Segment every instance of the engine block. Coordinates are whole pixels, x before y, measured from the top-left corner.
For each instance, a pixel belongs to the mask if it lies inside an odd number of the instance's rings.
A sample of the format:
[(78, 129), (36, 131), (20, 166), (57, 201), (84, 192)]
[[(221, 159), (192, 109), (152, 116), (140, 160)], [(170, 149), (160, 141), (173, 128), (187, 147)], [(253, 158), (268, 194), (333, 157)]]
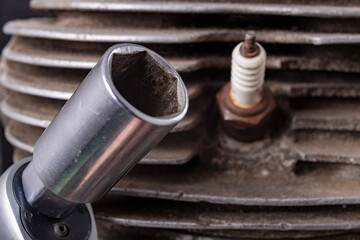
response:
[[(254, 0), (190, 1), (164, 0), (31, 0), (32, 9), (54, 12), (55, 17), (13, 21), (6, 24), (3, 31), (13, 37), (2, 53), (0, 82), (6, 94), (1, 109), (6, 121), (6, 138), (15, 147), (14, 162), (31, 154), (36, 141), (107, 48), (115, 43), (126, 42), (142, 44), (164, 56), (180, 74), (186, 85), (190, 100), (188, 114), (157, 147), (147, 154), (140, 164), (111, 190), (106, 198), (93, 205), (102, 239), (197, 239), (201, 240), (229, 238), (252, 239), (358, 239), (360, 227), (360, 47), (360, 1), (354, 0), (311, 1), (307, 0)], [(243, 38), (248, 28), (256, 31), (257, 39), (267, 51), (266, 72), (265, 80), (276, 101), (278, 118), (271, 124), (272, 132), (263, 139), (253, 142), (241, 142), (227, 135), (220, 126), (220, 115), (216, 103), (215, 95), (230, 78), (231, 51)]]

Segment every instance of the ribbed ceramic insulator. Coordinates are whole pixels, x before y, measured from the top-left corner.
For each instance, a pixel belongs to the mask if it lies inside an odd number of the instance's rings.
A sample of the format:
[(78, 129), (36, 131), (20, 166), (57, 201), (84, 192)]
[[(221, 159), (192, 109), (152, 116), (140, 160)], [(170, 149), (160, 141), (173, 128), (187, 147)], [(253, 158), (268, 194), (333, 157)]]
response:
[(250, 108), (260, 102), (263, 96), (263, 87), (265, 72), (266, 53), (264, 49), (261, 45), (257, 43), (257, 45), (259, 48), (259, 54), (254, 57), (246, 57), (240, 54), (240, 48), (243, 43), (239, 43), (234, 49), (232, 53), (231, 78), (231, 84), (230, 97), (233, 103), (237, 106), (243, 108)]

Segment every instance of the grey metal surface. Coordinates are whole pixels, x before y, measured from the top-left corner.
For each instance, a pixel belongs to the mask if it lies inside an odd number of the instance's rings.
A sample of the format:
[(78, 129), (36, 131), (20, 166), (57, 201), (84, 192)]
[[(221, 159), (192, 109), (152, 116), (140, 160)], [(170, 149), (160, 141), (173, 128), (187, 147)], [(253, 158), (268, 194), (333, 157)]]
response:
[[(257, 205), (276, 206), (326, 205), (343, 204), (359, 204), (360, 197), (356, 189), (360, 188), (358, 177), (359, 168), (358, 133), (345, 133), (320, 135), (316, 132), (307, 135), (302, 142), (313, 148), (303, 148), (298, 140), (289, 138), (271, 139), (249, 144), (237, 142), (221, 134), (217, 142), (207, 146), (198, 160), (181, 167), (170, 167), (148, 168), (139, 166), (112, 189), (111, 193), (141, 197), (146, 197), (195, 202), (202, 201), (219, 204)], [(345, 148), (342, 143), (347, 138)], [(321, 151), (326, 146), (325, 150), (331, 149), (331, 151)], [(334, 141), (327, 141), (332, 137)]]
[[(39, 96), (44, 98), (64, 100), (68, 100), (86, 76), (88, 74), (88, 70), (58, 69), (19, 64), (14, 62), (3, 61), (3, 70), (0, 76), (0, 81), (2, 86), (7, 89), (29, 95)], [(199, 79), (190, 78), (183, 80), (187, 89), (189, 100), (194, 100), (202, 95), (208, 83), (199, 80)]]
[(292, 118), (292, 123), (291, 125), (292, 129), (311, 129), (335, 131), (360, 131), (360, 117), (359, 113), (360, 109), (360, 103), (358, 99), (330, 99), (319, 99), (315, 100), (309, 100), (294, 102)]
[[(3, 57), (8, 60), (20, 63), (40, 66), (60, 68), (83, 69), (92, 69), (101, 56), (92, 52), (84, 55), (80, 53), (76, 54), (69, 52), (53, 52), (46, 49), (37, 49), (32, 47), (24, 49), (12, 49), (8, 47), (3, 50)], [(224, 68), (229, 66), (228, 57), (202, 56), (197, 57), (182, 58), (176, 57), (168, 57), (166, 58), (175, 69), (180, 72), (191, 72), (203, 69), (214, 68)]]
[[(167, 133), (185, 116), (188, 108), (188, 99), (185, 86), (176, 71), (161, 57), (154, 52), (141, 46), (130, 44), (120, 44), (112, 47), (107, 51), (96, 66), (89, 74), (71, 98), (37, 141), (34, 147), (33, 159), (23, 173), (24, 191), (27, 196), (35, 196), (34, 201), (42, 194), (33, 194), (34, 187), (25, 180), (31, 165), (35, 169), (39, 178), (46, 188), (60, 197), (73, 203), (89, 203), (99, 199), (143, 157), (164, 138)], [(122, 87), (125, 85), (138, 93), (130, 92)], [(138, 69), (134, 70), (135, 66), (144, 69), (140, 74)], [(26, 198), (31, 204), (33, 199)]]
[(273, 231), (265, 230), (266, 231), (255, 230), (190, 230), (192, 229), (179, 231), (181, 230), (158, 229), (123, 226), (103, 220), (97, 219), (97, 223), (99, 231), (99, 239), (110, 240), (122, 238), (133, 240), (151, 239), (182, 240), (211, 240), (240, 239), (244, 240), (253, 239), (302, 239), (300, 240), (309, 239), (319, 239), (342, 240), (357, 240), (360, 238), (358, 235), (358, 231)]
[(35, 97), (28, 95), (24, 95), (16, 93), (9, 93), (8, 97), (2, 102), (1, 110), (3, 115), (7, 116), (9, 118), (30, 125), (44, 128), (48, 127), (50, 123), (58, 113), (61, 109), (65, 103), (64, 101), (56, 101), (48, 99), (43, 99)]
[(220, 237), (223, 239), (269, 239), (302, 239), (300, 240), (309, 239), (320, 239), (343, 240), (357, 240), (359, 234), (357, 230), (353, 231), (291, 231), (272, 231), (266, 230), (262, 231), (256, 230), (252, 231), (244, 230), (198, 230), (193, 230), (188, 232), (193, 233), (201, 234), (205, 236), (209, 236)]
[[(293, 139), (290, 144), (292, 149), (296, 149), (298, 155), (298, 159), (300, 160), (318, 162), (326, 162), (330, 163), (332, 162), (352, 164), (359, 164), (360, 162), (358, 147), (359, 143), (359, 132), (337, 131), (331, 132), (334, 130), (330, 128), (330, 131), (313, 130), (303, 131), (295, 131)], [(336, 122), (335, 124), (343, 125)]]
[[(83, 69), (91, 69), (96, 63), (101, 56), (101, 51), (106, 45), (95, 43), (76, 43), (70, 44), (64, 42), (45, 40), (35, 40), (19, 38), (14, 38), (2, 53), (4, 59), (15, 62), (25, 64), (58, 68)], [(341, 72), (360, 73), (360, 68), (356, 61), (360, 59), (360, 53), (358, 49), (351, 46), (323, 46), (319, 47), (309, 46), (293, 46), (275, 46), (267, 50), (268, 56), (266, 64), (267, 69), (276, 70), (328, 71), (331, 72)], [(200, 70), (219, 69), (229, 69), (230, 65), (230, 53), (233, 46), (225, 45), (206, 52), (200, 51), (196, 51), (196, 46), (189, 46), (185, 48), (171, 45), (171, 48), (162, 50), (164, 58), (168, 60), (175, 68), (178, 72), (188, 73)], [(160, 45), (154, 45), (153, 48), (158, 49)], [(64, 47), (64, 43), (66, 43), (66, 48)]]
[[(47, 128), (53, 119), (54, 119), (65, 103), (64, 101), (57, 101), (50, 99), (43, 99), (36, 97), (16, 93), (12, 93), (8, 92), (7, 98), (2, 102), (1, 112), (7, 117), (16, 121), (38, 127)], [(182, 132), (190, 130), (198, 126), (201, 121), (202, 115), (206, 108), (206, 104), (204, 102), (200, 103), (195, 101), (191, 106), (188, 112), (185, 116), (183, 120), (178, 123), (170, 132)]]
[[(356, 190), (359, 186), (356, 174), (358, 167), (342, 165), (344, 163), (360, 165), (360, 153), (358, 149), (358, 134), (336, 132), (332, 133), (322, 132), (308, 132), (300, 131), (292, 138), (286, 138), (271, 146), (268, 142), (242, 145), (228, 138), (224, 137), (220, 142), (221, 151), (226, 154), (212, 158), (212, 152), (210, 151), (211, 156), (198, 162), (190, 163), (183, 167), (169, 169), (161, 167), (143, 168), (137, 173), (131, 174), (115, 187), (111, 192), (137, 196), (145, 196), (186, 201), (206, 201), (218, 203), (280, 205), (314, 205), (352, 203), (358, 203), (360, 198)], [(15, 135), (20, 143), (25, 136), (33, 137), (32, 143), (36, 140), (38, 135), (32, 131), (28, 132), (30, 128), (25, 125), (18, 124), (10, 131), (11, 135), (10, 139)], [(314, 172), (309, 175), (294, 175), (297, 160), (311, 162), (316, 161), (320, 165), (307, 165), (311, 168), (315, 167)], [(188, 141), (190, 146), (194, 146), (189, 137), (180, 140), (176, 135), (174, 145), (158, 145), (165, 153), (172, 154), (180, 152), (179, 143)], [(160, 155), (154, 155), (154, 161), (161, 162)], [(348, 124), (348, 119), (344, 117), (342, 126)], [(240, 149), (248, 149), (248, 152), (238, 152)], [(251, 157), (252, 152), (258, 153)], [(335, 162), (333, 165), (325, 162)], [(259, 148), (266, 149), (259, 152)], [(335, 118), (335, 123), (340, 121)], [(338, 111), (342, 110), (340, 105)], [(272, 183), (269, 187), (268, 182)]]
[(218, 2), (214, 1), (139, 1), (120, 1), (98, 0), (97, 1), (85, 0), (74, 1), (68, 0), (51, 1), (47, 0), (31, 0), (31, 6), (36, 9), (57, 10), (71, 10), (80, 11), (78, 10), (102, 11), (133, 12), (177, 13), (228, 14), (261, 14), (276, 15), (295, 16), (318, 17), (341, 17), (339, 18), (353, 17), (358, 18), (360, 14), (360, 9), (356, 6), (351, 6), (357, 1), (349, 1), (349, 5), (343, 5), (339, 6), (335, 4), (310, 1), (251, 1), (222, 1)]
[[(0, 201), (0, 222), (2, 231), (0, 231), (0, 238), (5, 240), (9, 239), (30, 240), (34, 238), (30, 237), (24, 227), (19, 214), (21, 212), (18, 204), (15, 198), (13, 186), (14, 177), (16, 173), (22, 166), (30, 161), (30, 158), (27, 158), (20, 161), (11, 166), (0, 178), (0, 190), (1, 194)], [(98, 239), (95, 218), (90, 204), (85, 205), (87, 206), (89, 212), (91, 220), (91, 231), (89, 235), (89, 240), (94, 240)]]
[[(87, 70), (78, 70), (50, 68), (19, 64), (12, 62), (8, 62), (4, 61), (4, 68), (3, 73), (0, 77), (1, 84), (4, 88), (29, 95), (38, 96), (51, 99), (55, 99), (66, 100), (70, 97), (86, 75)], [(353, 74), (335, 73), (308, 72), (294, 71), (273, 71), (267, 73), (267, 84), (275, 95), (279, 96), (298, 97), (339, 97), (343, 98), (354, 97), (360, 97), (360, 84), (358, 76)], [(207, 76), (203, 74), (197, 78), (189, 76), (183, 77), (188, 92), (189, 100), (193, 100), (204, 94), (204, 88), (212, 84), (209, 82), (196, 81)], [(223, 75), (219, 79), (215, 78), (211, 79), (213, 83), (217, 83), (219, 87), (227, 80)]]
[[(153, 164), (158, 165), (165, 164), (172, 165), (183, 164), (189, 161), (198, 154), (199, 149), (202, 141), (203, 134), (199, 133), (196, 131), (191, 131), (188, 133), (179, 133), (170, 134), (144, 157), (140, 162), (140, 164)], [(9, 142), (15, 147), (32, 154), (34, 150), (35, 143), (45, 129), (42, 128), (34, 127), (13, 121), (12, 123), (8, 124), (5, 130), (5, 134)]]
[(324, 100), (331, 98), (349, 98), (351, 99), (360, 97), (360, 86), (359, 77), (357, 74), (332, 72), (304, 71), (268, 71), (266, 77), (267, 85), (276, 96), (287, 96), (294, 100), (295, 103), (297, 98), (308, 98), (309, 102), (311, 102), (313, 98), (325, 98)]
[[(147, 171), (136, 170), (113, 188), (110, 193), (126, 195), (137, 197), (146, 197), (195, 202), (203, 201), (220, 204), (257, 205), (286, 206), (315, 205), (354, 204), (359, 204), (360, 198), (358, 193), (359, 185), (358, 181), (351, 177), (344, 179), (340, 176), (332, 177), (333, 172), (344, 175), (348, 174), (347, 170), (358, 171), (358, 168), (351, 165), (347, 167), (353, 169), (342, 169), (340, 165), (330, 169), (324, 164), (324, 170), (319, 169), (323, 165), (319, 164), (320, 167), (313, 170), (313, 174), (307, 176), (283, 178), (281, 177), (265, 177), (261, 178), (247, 175), (243, 173), (236, 174), (231, 174), (231, 170), (225, 171), (201, 171), (198, 167), (193, 170), (185, 169), (168, 171), (160, 170)], [(186, 175), (186, 180), (180, 177)], [(266, 168), (262, 172), (267, 173)], [(329, 169), (328, 173), (323, 172)]]
[(18, 148), (28, 152), (32, 154), (33, 153), (34, 147), (36, 140), (40, 137), (44, 130), (43, 128), (38, 128), (25, 125), (20, 123), (14, 122), (10, 123), (8, 123), (5, 129), (5, 135), (8, 141), (14, 146)]
[(12, 160), (14, 163), (19, 161), (25, 158), (30, 157), (33, 155), (30, 153), (15, 147), (14, 146), (13, 154), (13, 158)]
[(359, 218), (360, 211), (359, 206), (353, 206), (349, 205), (345, 206), (299, 207), (252, 207), (228, 205), (218, 205), (203, 203), (192, 203), (147, 199), (131, 198), (107, 197), (94, 205), (93, 204), (97, 219), (103, 220), (115, 223), (119, 225), (136, 227), (170, 229), (226, 230), (262, 230), (285, 231), (330, 231), (355, 230), (360, 228), (360, 222)]
[(145, 239), (150, 240), (219, 240), (224, 239), (219, 237), (210, 237), (205, 235), (203, 236), (200, 234), (194, 233), (180, 232), (176, 231), (155, 229), (141, 228), (125, 227), (99, 220), (97, 220), (97, 224), (99, 231), (99, 240), (112, 240), (116, 239), (137, 240), (141, 240)]
[[(59, 40), (95, 42), (123, 42), (146, 43), (176, 44), (209, 42), (236, 42), (243, 38), (247, 29), (211, 28), (187, 28), (170, 28), (166, 29), (152, 28), (137, 28), (121, 26), (101, 26), (89, 28), (86, 27), (82, 28), (76, 25), (62, 25), (60, 20), (42, 18), (41, 19), (21, 20), (9, 22), (4, 27), (4, 32), (10, 35), (35, 38), (39, 38)], [(286, 30), (265, 30), (257, 30), (257, 41), (265, 43), (300, 44), (327, 45), (332, 44), (353, 44), (360, 43), (360, 34), (354, 33), (337, 33), (315, 32), (296, 31)]]
[(13, 180), (16, 172), (22, 165), (29, 160), (17, 163), (7, 170), (0, 178), (0, 222), (1, 226), (0, 237), (2, 239), (9, 239), (30, 240), (32, 239), (27, 233), (22, 224), (20, 217), (20, 212), (19, 207), (15, 199), (13, 192)]
[(1, 84), (4, 88), (29, 95), (39, 96), (44, 98), (64, 100), (68, 100), (76, 89), (87, 75), (88, 70), (78, 70), (74, 71), (61, 69), (44, 68), (28, 65), (19, 64), (12, 62), (3, 61), (2, 73), (0, 76), (0, 80)]

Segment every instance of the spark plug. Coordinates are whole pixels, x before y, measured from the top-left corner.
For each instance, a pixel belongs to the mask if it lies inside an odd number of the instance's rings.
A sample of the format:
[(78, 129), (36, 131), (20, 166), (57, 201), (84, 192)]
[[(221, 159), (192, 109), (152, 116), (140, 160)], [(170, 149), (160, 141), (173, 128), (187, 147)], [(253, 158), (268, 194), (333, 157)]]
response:
[(235, 47), (232, 53), (231, 78), (230, 97), (232, 103), (240, 108), (246, 108), (244, 109), (252, 108), (258, 104), (263, 98), (263, 89), (265, 70), (266, 53), (262, 46), (256, 42), (255, 31), (250, 31), (245, 34), (245, 38), (243, 43), (241, 43)]
[(231, 81), (224, 86), (217, 95), (217, 101), (222, 118), (222, 124), (225, 131), (231, 136), (241, 141), (254, 141), (260, 139), (266, 135), (267, 131), (267, 124), (270, 117), (274, 111), (276, 104), (270, 92), (264, 82), (266, 62), (266, 51), (256, 40), (255, 31), (248, 31), (245, 35), (244, 40), (234, 48), (232, 53), (231, 74)]

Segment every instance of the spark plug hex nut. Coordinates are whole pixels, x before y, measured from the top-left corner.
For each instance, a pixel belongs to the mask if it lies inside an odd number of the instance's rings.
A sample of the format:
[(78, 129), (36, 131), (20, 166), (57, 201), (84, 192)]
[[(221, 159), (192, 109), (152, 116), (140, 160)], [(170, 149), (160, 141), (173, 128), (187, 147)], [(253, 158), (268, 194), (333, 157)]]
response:
[(265, 86), (263, 86), (263, 98), (260, 103), (252, 108), (240, 108), (235, 105), (231, 100), (229, 96), (230, 88), (230, 82), (225, 85), (221, 89), (216, 96), (218, 106), (220, 111), (222, 122), (222, 126), (226, 133), (236, 139), (242, 141), (251, 142), (262, 138), (266, 135), (270, 121), (274, 112), (276, 108), (276, 104), (273, 98), (269, 89)]

